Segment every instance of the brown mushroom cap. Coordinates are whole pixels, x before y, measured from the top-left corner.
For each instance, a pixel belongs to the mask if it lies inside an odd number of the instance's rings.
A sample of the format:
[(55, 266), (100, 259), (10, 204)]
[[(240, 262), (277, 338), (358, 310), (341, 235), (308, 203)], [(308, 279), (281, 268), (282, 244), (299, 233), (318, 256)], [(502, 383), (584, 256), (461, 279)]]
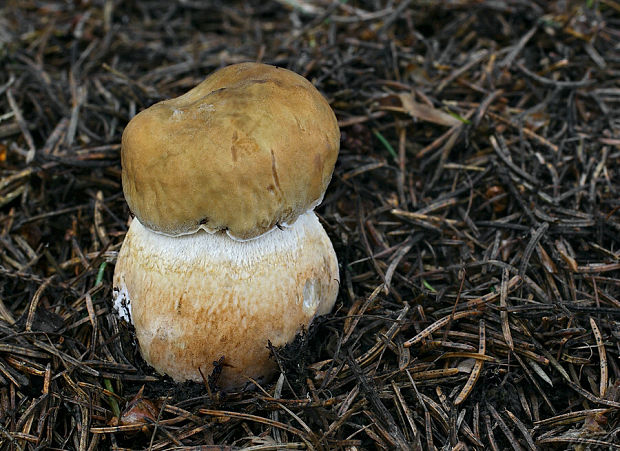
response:
[(123, 189), (129, 207), (144, 225), (154, 231), (170, 235), (189, 234), (201, 228), (211, 231), (226, 230), (233, 238), (248, 239), (261, 235), (281, 223), (293, 223), (297, 217), (320, 202), (331, 177), (339, 149), (339, 131), (335, 115), (326, 101), (311, 83), (297, 73), (263, 64), (243, 63), (226, 67), (214, 73), (193, 89), (177, 98), (160, 102), (141, 112), (130, 121), (123, 134), (122, 143)]

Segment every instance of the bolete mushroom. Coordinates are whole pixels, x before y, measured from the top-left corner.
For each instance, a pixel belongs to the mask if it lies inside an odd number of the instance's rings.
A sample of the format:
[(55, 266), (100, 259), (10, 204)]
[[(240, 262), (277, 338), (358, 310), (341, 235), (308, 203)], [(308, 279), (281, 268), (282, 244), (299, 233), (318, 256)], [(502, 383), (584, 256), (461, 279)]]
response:
[(263, 64), (245, 63), (224, 67), (182, 96), (157, 103), (133, 117), (122, 134), (122, 181), (126, 201), (135, 215), (118, 256), (114, 277), (114, 304), (120, 315), (133, 323), (142, 356), (152, 367), (178, 381), (200, 380), (211, 372), (215, 361), (225, 358), (220, 383), (223, 388), (241, 387), (250, 378), (261, 380), (275, 370), (267, 345), (282, 346), (289, 342), (317, 316), (328, 313), (335, 303), (339, 281), (337, 261), (331, 242), (312, 209), (320, 203), (332, 174), (339, 148), (339, 128), (329, 104), (309, 81), (292, 71)]

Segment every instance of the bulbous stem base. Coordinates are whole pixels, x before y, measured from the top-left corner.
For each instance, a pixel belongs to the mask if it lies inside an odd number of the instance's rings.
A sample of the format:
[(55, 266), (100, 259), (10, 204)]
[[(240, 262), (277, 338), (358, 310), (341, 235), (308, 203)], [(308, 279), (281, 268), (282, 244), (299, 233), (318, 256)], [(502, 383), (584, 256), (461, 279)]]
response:
[(134, 218), (119, 254), (114, 275), (114, 305), (120, 315), (133, 323), (142, 355), (158, 372), (167, 374), (177, 381), (192, 380), (202, 382), (201, 370), (205, 377), (213, 372), (215, 362), (224, 357), (220, 385), (224, 388), (241, 387), (251, 378), (261, 380), (275, 371), (275, 362), (269, 358), (268, 341), (279, 347), (293, 340), (296, 334), (309, 326), (314, 317), (328, 313), (336, 302), (339, 280), (337, 260), (330, 240), (313, 212), (307, 212), (288, 228), (275, 230), (256, 239), (242, 242), (233, 240), (223, 233), (210, 234), (203, 231), (190, 235), (172, 237), (154, 233)]

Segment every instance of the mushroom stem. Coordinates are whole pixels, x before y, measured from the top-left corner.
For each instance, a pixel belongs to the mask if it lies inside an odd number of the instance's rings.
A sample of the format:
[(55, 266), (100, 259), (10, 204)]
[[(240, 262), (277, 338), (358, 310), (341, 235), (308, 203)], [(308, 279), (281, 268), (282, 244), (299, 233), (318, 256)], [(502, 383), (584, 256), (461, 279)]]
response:
[(336, 256), (329, 239), (313, 211), (301, 215), (289, 228), (277, 229), (256, 239), (243, 242), (232, 240), (224, 233), (209, 233), (202, 231), (189, 235), (170, 237), (150, 231), (134, 218), (119, 254), (114, 277), (114, 304), (121, 315), (129, 316), (135, 328), (142, 355), (158, 372), (167, 374), (177, 381), (202, 381), (199, 369), (206, 375), (211, 373), (214, 362), (225, 357), (221, 383), (222, 388), (239, 387), (247, 381), (247, 377), (259, 378), (275, 371), (275, 362), (269, 358), (268, 340), (275, 346), (282, 346), (289, 342), (317, 316), (328, 313), (333, 306), (337, 295), (339, 279)]

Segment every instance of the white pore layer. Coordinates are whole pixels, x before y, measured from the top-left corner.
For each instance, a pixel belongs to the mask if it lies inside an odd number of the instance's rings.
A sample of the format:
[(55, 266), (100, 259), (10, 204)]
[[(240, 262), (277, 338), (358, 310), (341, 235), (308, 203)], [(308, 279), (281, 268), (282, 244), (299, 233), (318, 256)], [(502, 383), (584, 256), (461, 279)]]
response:
[(281, 229), (275, 228), (271, 231), (256, 238), (244, 241), (232, 239), (226, 234), (221, 232), (215, 233), (199, 230), (192, 234), (177, 236), (170, 236), (154, 232), (143, 226), (136, 217), (132, 220), (138, 223), (134, 231), (136, 237), (145, 237), (135, 240), (144, 246), (144, 254), (160, 255), (163, 260), (187, 264), (202, 261), (211, 265), (215, 264), (219, 261), (226, 261), (233, 265), (248, 266), (268, 254), (277, 253), (284, 255), (298, 247), (307, 233), (312, 230), (323, 229), (313, 211), (308, 211), (300, 216), (292, 225)]

